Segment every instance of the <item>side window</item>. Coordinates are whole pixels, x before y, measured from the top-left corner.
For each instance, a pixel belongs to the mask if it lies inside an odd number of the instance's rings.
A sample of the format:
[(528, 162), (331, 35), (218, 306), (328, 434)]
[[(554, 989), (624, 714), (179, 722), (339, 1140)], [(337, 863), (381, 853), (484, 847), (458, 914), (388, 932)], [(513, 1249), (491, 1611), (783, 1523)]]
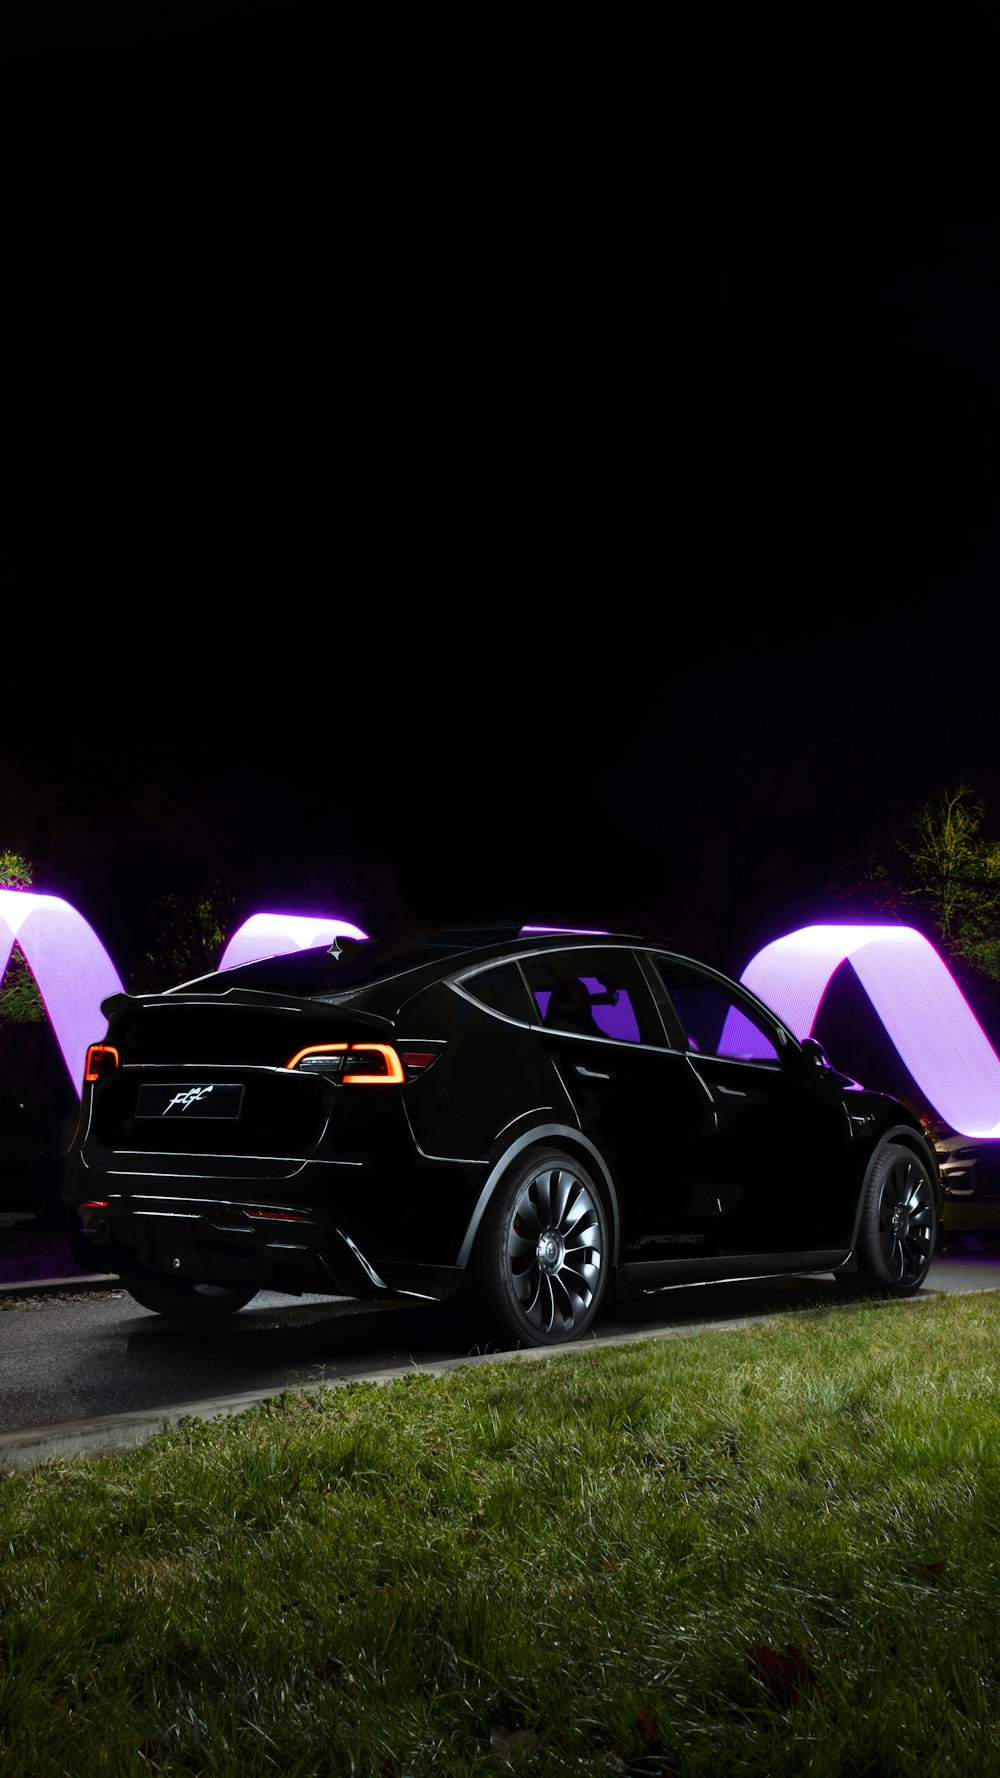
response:
[(522, 1021), (531, 1018), (533, 1010), (531, 1001), (516, 963), (509, 962), (476, 971), (462, 978), (461, 987), (472, 997), (489, 1009)]
[(720, 1057), (778, 1063), (779, 1054), (772, 1034), (756, 1010), (717, 981), (681, 961), (657, 957), (653, 960), (683, 1028), (687, 1045), (692, 1052)]
[(595, 949), (543, 953), (521, 960), (520, 966), (536, 1008), (536, 1017), (548, 1028), (587, 1036), (602, 1036), (624, 1042), (664, 1042), (662, 1029), (648, 988), (631, 952), (624, 950), (604, 951)]

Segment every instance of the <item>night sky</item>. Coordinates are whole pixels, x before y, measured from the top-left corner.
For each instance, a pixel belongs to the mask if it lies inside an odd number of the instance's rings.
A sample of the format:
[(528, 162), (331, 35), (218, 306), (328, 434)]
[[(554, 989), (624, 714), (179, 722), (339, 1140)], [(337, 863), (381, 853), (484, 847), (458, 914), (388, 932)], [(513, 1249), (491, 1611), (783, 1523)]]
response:
[(491, 45), (346, 41), (310, 8), (254, 8), (254, 31), (184, 32), (161, 44), (108, 41), (24, 57), (20, 175), (7, 232), (15, 302), (7, 424), (16, 464), (8, 483), (0, 839), (32, 856), (37, 887), (76, 902), (122, 967), (143, 948), (155, 890), (218, 873), (251, 911), (341, 912), (373, 932), (399, 923), (491, 919), (598, 925), (661, 935), (737, 973), (768, 937), (831, 912), (830, 883), (862, 845), (960, 781), (986, 802), (986, 835), (1000, 838), (998, 717), (998, 295), (995, 78), (1000, 40), (991, 8), (969, 4), (926, 24), (917, 8), (803, 24), (688, 25), (653, 62), (643, 43)]

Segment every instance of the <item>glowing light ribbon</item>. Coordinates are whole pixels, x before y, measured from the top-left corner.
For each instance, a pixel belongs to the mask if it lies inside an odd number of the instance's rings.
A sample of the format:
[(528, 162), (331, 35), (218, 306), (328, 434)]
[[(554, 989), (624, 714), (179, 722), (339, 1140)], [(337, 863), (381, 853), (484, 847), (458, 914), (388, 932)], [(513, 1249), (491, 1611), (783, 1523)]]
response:
[(276, 955), (332, 942), (337, 935), (363, 939), (370, 936), (353, 923), (337, 918), (324, 918), (263, 912), (250, 916), (231, 937), (223, 953), (219, 966), (220, 971)]
[(930, 1104), (956, 1133), (976, 1138), (1000, 1138), (1000, 1059), (940, 956), (923, 935), (908, 927), (860, 925), (814, 925), (798, 930), (767, 945), (749, 963), (740, 978), (801, 1037), (810, 1034), (829, 981), (842, 963), (849, 962), (899, 1055)]
[[(903, 1062), (933, 1108), (956, 1133), (974, 1138), (1000, 1138), (1000, 1060), (942, 959), (926, 939), (914, 929), (899, 926), (815, 925), (798, 930), (769, 944), (750, 961), (740, 978), (801, 1037), (811, 1034), (822, 999), (837, 968), (849, 962)], [(0, 888), (0, 981), (15, 943), (20, 946), (45, 1004), (74, 1089), (80, 1095), (87, 1046), (105, 1033), (101, 1001), (124, 988), (103, 945), (80, 912), (58, 897)], [(355, 924), (338, 918), (262, 913), (251, 916), (228, 940), (219, 968), (333, 941), (339, 935), (365, 939), (368, 935)]]
[(81, 1094), (87, 1046), (106, 1031), (106, 1021), (101, 1012), (101, 1001), (123, 988), (110, 957), (84, 917), (66, 901), (50, 895), (0, 888), (0, 981), (4, 975), (15, 942), (19, 945), (38, 987), (77, 1096)]
[[(79, 911), (60, 898), (30, 891), (0, 888), (0, 982), (6, 971), (14, 944), (18, 944), (35, 980), (77, 1097), (81, 1095), (87, 1047), (105, 1034), (107, 1022), (100, 1008), (105, 998), (125, 990), (114, 966), (98, 937)], [(312, 945), (330, 942), (339, 934), (363, 939), (369, 936), (355, 925), (342, 919), (262, 913), (250, 917), (230, 938), (220, 969)]]

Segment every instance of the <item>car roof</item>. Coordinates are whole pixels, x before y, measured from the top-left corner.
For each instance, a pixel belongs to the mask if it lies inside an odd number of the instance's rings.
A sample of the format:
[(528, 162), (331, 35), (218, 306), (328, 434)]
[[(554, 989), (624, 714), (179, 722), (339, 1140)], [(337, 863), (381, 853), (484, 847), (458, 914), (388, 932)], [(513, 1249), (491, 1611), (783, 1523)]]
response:
[(337, 937), (334, 942), (264, 958), (192, 980), (166, 990), (167, 995), (223, 994), (242, 989), (334, 996), (407, 975), (415, 987), (421, 982), (506, 956), (516, 957), (540, 950), (572, 950), (590, 942), (612, 947), (639, 945), (657, 948), (655, 942), (630, 935), (593, 931), (539, 928), (526, 929), (511, 925), (437, 930), (384, 940)]

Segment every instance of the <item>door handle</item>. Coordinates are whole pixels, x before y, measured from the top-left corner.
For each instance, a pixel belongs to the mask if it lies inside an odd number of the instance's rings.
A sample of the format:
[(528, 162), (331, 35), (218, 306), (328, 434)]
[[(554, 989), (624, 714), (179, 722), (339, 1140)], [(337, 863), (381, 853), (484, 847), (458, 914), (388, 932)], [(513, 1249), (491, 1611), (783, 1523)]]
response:
[(590, 1069), (580, 1064), (575, 1064), (575, 1072), (579, 1075), (586, 1078), (605, 1080), (611, 1080), (613, 1077), (611, 1073), (600, 1071)]

